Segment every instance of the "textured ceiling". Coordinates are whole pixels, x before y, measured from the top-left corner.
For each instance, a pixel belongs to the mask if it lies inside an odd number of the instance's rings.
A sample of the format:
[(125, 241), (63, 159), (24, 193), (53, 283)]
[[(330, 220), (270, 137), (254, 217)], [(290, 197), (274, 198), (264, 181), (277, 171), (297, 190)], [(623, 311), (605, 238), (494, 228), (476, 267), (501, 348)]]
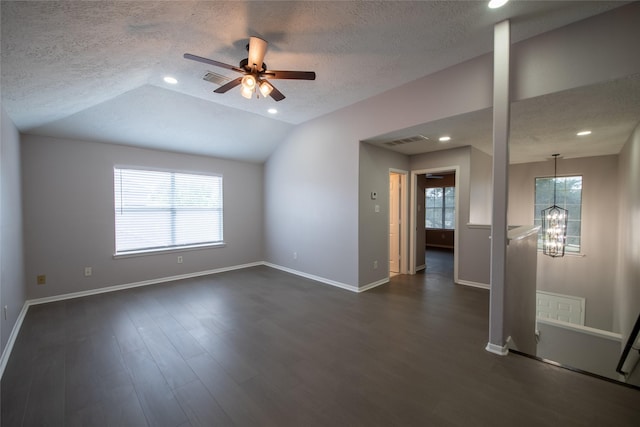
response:
[[(295, 125), (492, 50), (492, 24), (511, 17), (514, 42), (616, 7), (627, 2), (563, 1), (513, 1), (498, 11), (488, 10), (485, 1), (407, 2), (285, 2), (99, 1), (25, 2), (1, 1), (1, 72), (2, 105), (22, 132), (133, 145), (260, 162), (265, 160), (285, 134)], [(235, 65), (246, 56), (245, 46), (250, 35), (257, 35), (270, 42), (265, 60), (271, 69), (316, 70), (317, 81), (274, 81), (287, 98), (278, 104), (271, 99), (246, 100), (233, 90), (223, 95), (211, 93), (217, 86), (201, 79), (208, 70), (232, 77), (234, 73), (181, 58), (187, 52)], [(165, 75), (176, 76), (179, 82), (175, 87), (162, 82)], [(279, 113), (273, 117), (266, 112), (269, 107), (278, 107)]]
[[(640, 74), (626, 78), (565, 91), (513, 103), (511, 113), (510, 152), (510, 163), (521, 163), (547, 160), (553, 153), (559, 153), (566, 158), (606, 155), (618, 153), (640, 120)], [(492, 154), (492, 109), (486, 109), (428, 123), (375, 137), (364, 141), (381, 147), (409, 155), (465, 146), (473, 146), (488, 154)], [(580, 137), (575, 134), (584, 130), (591, 130), (593, 134)], [(445, 135), (452, 137), (449, 142), (441, 143), (438, 138)], [(428, 138), (410, 142), (404, 142), (417, 135)]]

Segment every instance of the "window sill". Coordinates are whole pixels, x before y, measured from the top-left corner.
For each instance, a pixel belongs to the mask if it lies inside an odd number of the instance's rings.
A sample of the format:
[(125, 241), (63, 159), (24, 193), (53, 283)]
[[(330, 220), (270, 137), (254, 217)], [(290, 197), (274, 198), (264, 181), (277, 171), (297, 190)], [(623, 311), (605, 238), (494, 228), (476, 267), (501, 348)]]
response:
[(156, 249), (150, 250), (133, 251), (122, 253), (116, 253), (113, 255), (113, 259), (117, 259), (137, 257), (162, 254), (181, 252), (192, 251), (196, 250), (218, 248), (227, 246), (225, 242), (217, 242), (219, 243), (205, 244), (177, 247)]
[[(565, 252), (564, 256), (567, 257), (586, 257), (586, 254), (581, 252), (575, 253), (577, 252)], [(543, 254), (543, 250), (539, 249), (538, 248), (538, 253), (541, 254)]]

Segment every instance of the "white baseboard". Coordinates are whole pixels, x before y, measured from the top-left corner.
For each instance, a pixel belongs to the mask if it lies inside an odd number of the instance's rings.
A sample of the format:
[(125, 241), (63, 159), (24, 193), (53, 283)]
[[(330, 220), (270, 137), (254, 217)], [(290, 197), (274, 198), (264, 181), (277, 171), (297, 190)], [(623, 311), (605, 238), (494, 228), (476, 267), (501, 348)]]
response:
[(389, 277), (387, 277), (360, 287), (346, 284), (329, 279), (295, 270), (290, 268), (267, 262), (262, 263), (266, 266), (283, 271), (333, 286), (353, 292), (360, 293), (371, 289), (389, 282)]
[(495, 344), (489, 343), (488, 343), (485, 349), (485, 350), (494, 354), (502, 356), (506, 356), (509, 352), (508, 347), (507, 345), (501, 346)]
[(425, 270), (426, 268), (426, 264), (421, 265), (416, 267), (416, 272), (418, 271)]
[(10, 334), (9, 338), (0, 358), (0, 380), (2, 377), (5, 369), (9, 358), (18, 335), (27, 312), (29, 306), (27, 302), (25, 302), (18, 316)]
[(424, 246), (427, 248), (430, 247), (442, 248), (449, 249), (454, 249), (455, 247), (456, 246), (448, 245), (430, 244)]
[(358, 292), (363, 292), (371, 289), (389, 282), (389, 277), (382, 279), (375, 282), (373, 282), (358, 288)]
[(276, 269), (289, 273), (316, 281), (333, 286), (353, 292), (360, 292), (359, 288), (355, 286), (346, 284), (329, 279), (314, 275), (306, 273), (293, 269), (264, 261), (263, 265)]
[(482, 283), (464, 280), (457, 280), (455, 283), (460, 285), (472, 287), (485, 289), (490, 290), (490, 286), (491, 285)]
[(198, 277), (262, 265), (263, 261), (245, 264), (197, 272), (146, 280), (143, 281), (111, 286), (84, 291), (77, 292), (29, 300), (26, 302), (30, 305), (33, 305), (58, 301), (111, 292), (138, 287)]

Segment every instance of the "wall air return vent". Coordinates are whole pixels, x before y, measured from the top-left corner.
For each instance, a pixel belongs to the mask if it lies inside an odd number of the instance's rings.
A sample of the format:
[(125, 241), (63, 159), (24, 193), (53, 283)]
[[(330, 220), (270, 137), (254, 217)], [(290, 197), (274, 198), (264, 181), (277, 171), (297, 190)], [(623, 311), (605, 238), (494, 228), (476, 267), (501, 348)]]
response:
[(408, 137), (400, 139), (384, 142), (384, 145), (392, 147), (395, 146), (414, 142), (423, 141), (428, 141), (429, 139), (428, 137), (421, 135), (415, 135), (417, 136)]
[(232, 79), (222, 75), (214, 72), (209, 71), (204, 75), (203, 80), (204, 80), (221, 86), (227, 83), (232, 80)]

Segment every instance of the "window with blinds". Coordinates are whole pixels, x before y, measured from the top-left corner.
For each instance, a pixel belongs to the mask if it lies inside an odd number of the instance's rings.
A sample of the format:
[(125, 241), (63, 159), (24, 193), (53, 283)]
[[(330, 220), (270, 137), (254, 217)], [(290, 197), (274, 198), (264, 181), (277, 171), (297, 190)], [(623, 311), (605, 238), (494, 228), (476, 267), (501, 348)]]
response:
[(425, 227), (431, 229), (455, 229), (455, 187), (436, 187), (425, 189)]
[(222, 176), (193, 174), (174, 172), (116, 168), (114, 170), (114, 194), (116, 242), (116, 255), (166, 250), (197, 246), (223, 244), (223, 195)]

